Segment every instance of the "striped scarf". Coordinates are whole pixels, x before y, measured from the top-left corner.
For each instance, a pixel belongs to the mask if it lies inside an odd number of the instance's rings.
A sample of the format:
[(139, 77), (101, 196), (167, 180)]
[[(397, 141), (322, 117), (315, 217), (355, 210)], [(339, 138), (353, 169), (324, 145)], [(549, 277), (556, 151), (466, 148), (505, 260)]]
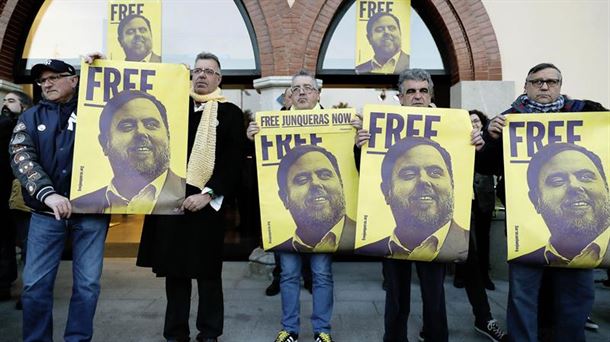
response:
[(522, 94), (524, 95), (519, 96), (513, 105), (516, 109), (518, 107), (522, 109), (521, 113), (522, 112), (529, 113), (541, 113), (558, 112), (564, 107), (565, 103), (565, 97), (561, 94), (558, 99), (552, 103), (544, 104), (535, 101), (528, 98), (526, 94)]
[(195, 112), (199, 111), (203, 111), (200, 122), (198, 126), (193, 147), (188, 161), (186, 182), (202, 190), (211, 177), (213, 172), (215, 162), (216, 142), (216, 128), (218, 124), (217, 116), (218, 112), (218, 102), (226, 102), (220, 88), (218, 88), (210, 94), (203, 95), (197, 94), (191, 90), (190, 96), (195, 102)]

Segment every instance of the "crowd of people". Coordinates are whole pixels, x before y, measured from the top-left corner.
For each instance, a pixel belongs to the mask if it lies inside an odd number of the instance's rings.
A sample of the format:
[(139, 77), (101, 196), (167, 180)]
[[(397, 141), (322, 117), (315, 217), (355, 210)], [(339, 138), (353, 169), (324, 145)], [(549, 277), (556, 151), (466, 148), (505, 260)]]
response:
[[(383, 283), (385, 291), (384, 342), (407, 342), (407, 322), (410, 310), (412, 264), (422, 285), (423, 325), (419, 333), (419, 341), (449, 341), (444, 284), (449, 263), (444, 256), (448, 253), (457, 261), (455, 285), (464, 287), (474, 315), (474, 329), (493, 341), (536, 341), (543, 337), (553, 341), (585, 341), (585, 326), (594, 302), (593, 270), (537, 266), (515, 262), (509, 262), (509, 288), (506, 332), (492, 315), (486, 289), (493, 290), (494, 285), (489, 276), (489, 227), (495, 202), (493, 174), (502, 180), (502, 132), (506, 125), (505, 113), (605, 111), (597, 102), (571, 99), (561, 94), (562, 74), (554, 64), (542, 63), (527, 71), (523, 92), (505, 112), (490, 118), (476, 109), (469, 113), (473, 128), (469, 138), (476, 151), (473, 212), (469, 231), (451, 222), (447, 234), (453, 240), (462, 239), (470, 248), (462, 249), (430, 243), (429, 234), (402, 239), (401, 226), (397, 226), (391, 240), (378, 242), (392, 251), (408, 255), (431, 247), (438, 260), (429, 262), (381, 258)], [(23, 241), (25, 263), (20, 303), (23, 309), (23, 341), (52, 341), (52, 314), (54, 282), (67, 238), (72, 241), (73, 288), (64, 336), (66, 341), (90, 341), (93, 335), (93, 321), (100, 291), (104, 246), (109, 223), (108, 214), (78, 214), (69, 199), (77, 112), (79, 75), (71, 65), (57, 59), (32, 67), (33, 80), (41, 87), (42, 100), (33, 107), (27, 94), (12, 90), (5, 96), (0, 120), (3, 147), (2, 217), (11, 217), (20, 229), (2, 229), (1, 259), (4, 263), (0, 275), (0, 299), (10, 298), (10, 286), (17, 276), (14, 241)], [(189, 102), (187, 175), (181, 181), (186, 183), (186, 197), (179, 207), (185, 215), (146, 215), (137, 260), (138, 266), (151, 268), (157, 277), (164, 277), (167, 304), (162, 335), (168, 341), (189, 341), (191, 333), (188, 325), (193, 278), (197, 281), (199, 295), (196, 322), (196, 341), (216, 342), (223, 333), (224, 308), (221, 272), (224, 231), (222, 225), (223, 201), (236, 193), (244, 152), (261, 130), (254, 121), (244, 128), (242, 109), (225, 100), (221, 90), (222, 72), (220, 59), (212, 53), (203, 52), (195, 56)], [(332, 254), (316, 252), (321, 246), (335, 250), (353, 247), (354, 221), (346, 215), (344, 207), (337, 206), (337, 219), (343, 223), (340, 236), (327, 235), (331, 227), (320, 227), (316, 236), (298, 229), (312, 223), (298, 221), (299, 206), (304, 200), (292, 191), (286, 179), (278, 179), (282, 200), (295, 219), (298, 232), (283, 244), (287, 247), (275, 251), (276, 269), (266, 295), (281, 295), (281, 327), (275, 342), (297, 342), (299, 338), (301, 276), (313, 298), (312, 328), (315, 342), (332, 342), (333, 289)], [(400, 73), (398, 85), (401, 106), (434, 107), (434, 85), (430, 75), (422, 69), (406, 69)], [(294, 75), (285, 94), (284, 110), (320, 109), (320, 88), (313, 73), (302, 70)], [(297, 148), (281, 162), (279, 167), (288, 170), (296, 163), (307, 164), (315, 157), (328, 164), (329, 174), (322, 180), (316, 170), (308, 170), (312, 183), (335, 178), (335, 182), (324, 186), (342, 194), (341, 176), (324, 148)], [(445, 160), (442, 147), (424, 141), (401, 147), (402, 161), (420, 149), (439, 160), (448, 176), (446, 196), (452, 196), (452, 165)], [(387, 178), (384, 188), (394, 216), (399, 216), (411, 209), (397, 197), (392, 178)], [(371, 137), (359, 118), (354, 118), (354, 159), (359, 165), (361, 148)], [(541, 334), (542, 326), (550, 326), (551, 336)], [(27, 231), (26, 238), (15, 238), (15, 231)], [(100, 143), (111, 149), (111, 131), (108, 138)], [(90, 63), (101, 55), (91, 54), (85, 58)], [(544, 312), (549, 319), (539, 325), (539, 317)], [(139, 99), (154, 102), (144, 94), (138, 94)], [(546, 300), (540, 296), (541, 289), (551, 297)], [(7, 203), (17, 203), (22, 191), (24, 205)], [(116, 104), (117, 111), (130, 102)], [(421, 176), (421, 187), (430, 181)]]

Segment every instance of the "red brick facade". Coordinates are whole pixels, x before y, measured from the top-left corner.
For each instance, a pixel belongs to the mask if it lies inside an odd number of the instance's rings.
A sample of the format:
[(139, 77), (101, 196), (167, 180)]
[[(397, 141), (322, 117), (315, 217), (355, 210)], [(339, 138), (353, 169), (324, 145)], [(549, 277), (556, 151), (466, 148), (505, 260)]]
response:
[[(244, 5), (252, 21), (260, 54), (261, 72), (262, 76), (273, 76), (290, 75), (302, 68), (316, 71), (316, 65), (325, 34), (342, 0), (295, 0), (291, 9), (287, 0), (243, 0)], [(412, 5), (418, 12), (431, 31), (451, 75), (452, 84), (465, 80), (501, 80), (502, 74), (499, 50), (494, 31), (484, 6), (480, 0), (412, 0)], [(42, 6), (42, 1), (26, 0), (0, 0), (0, 79), (14, 81), (15, 64), (22, 50), (18, 45), (29, 30), (36, 12)]]

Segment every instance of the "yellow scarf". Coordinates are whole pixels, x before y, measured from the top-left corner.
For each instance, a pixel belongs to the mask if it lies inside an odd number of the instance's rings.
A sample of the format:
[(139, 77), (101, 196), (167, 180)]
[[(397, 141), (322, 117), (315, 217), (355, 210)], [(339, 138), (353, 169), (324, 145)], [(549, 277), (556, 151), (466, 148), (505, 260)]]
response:
[[(226, 102), (225, 98), (221, 93), (221, 89), (217, 88), (216, 90), (209, 94), (204, 95), (196, 94), (192, 89), (190, 95), (195, 102), (195, 111), (203, 110), (200, 122), (198, 126), (193, 148), (188, 161), (186, 182), (202, 190), (211, 177), (213, 172), (215, 162), (216, 140), (216, 127), (218, 124), (217, 116), (218, 112), (218, 102)], [(200, 108), (197, 107), (197, 103), (201, 103)]]

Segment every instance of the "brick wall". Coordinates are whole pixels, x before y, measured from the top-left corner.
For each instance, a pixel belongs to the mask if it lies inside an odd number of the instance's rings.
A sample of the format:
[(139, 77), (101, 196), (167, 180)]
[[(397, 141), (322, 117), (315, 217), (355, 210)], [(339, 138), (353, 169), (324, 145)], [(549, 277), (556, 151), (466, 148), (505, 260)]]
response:
[[(325, 34), (337, 10), (341, 4), (342, 0), (295, 0), (291, 9), (286, 0), (242, 0), (253, 24), (260, 55), (261, 76), (280, 76), (293, 74), (302, 68), (315, 71), (321, 45)], [(499, 49), (492, 25), (481, 0), (412, 0), (412, 5), (418, 12), (433, 34), (446, 65), (450, 71), (452, 84), (465, 80), (501, 80), (502, 73)], [(15, 63), (20, 57), (23, 44), (36, 13), (42, 4), (41, 0), (0, 0), (0, 79), (14, 82)]]

